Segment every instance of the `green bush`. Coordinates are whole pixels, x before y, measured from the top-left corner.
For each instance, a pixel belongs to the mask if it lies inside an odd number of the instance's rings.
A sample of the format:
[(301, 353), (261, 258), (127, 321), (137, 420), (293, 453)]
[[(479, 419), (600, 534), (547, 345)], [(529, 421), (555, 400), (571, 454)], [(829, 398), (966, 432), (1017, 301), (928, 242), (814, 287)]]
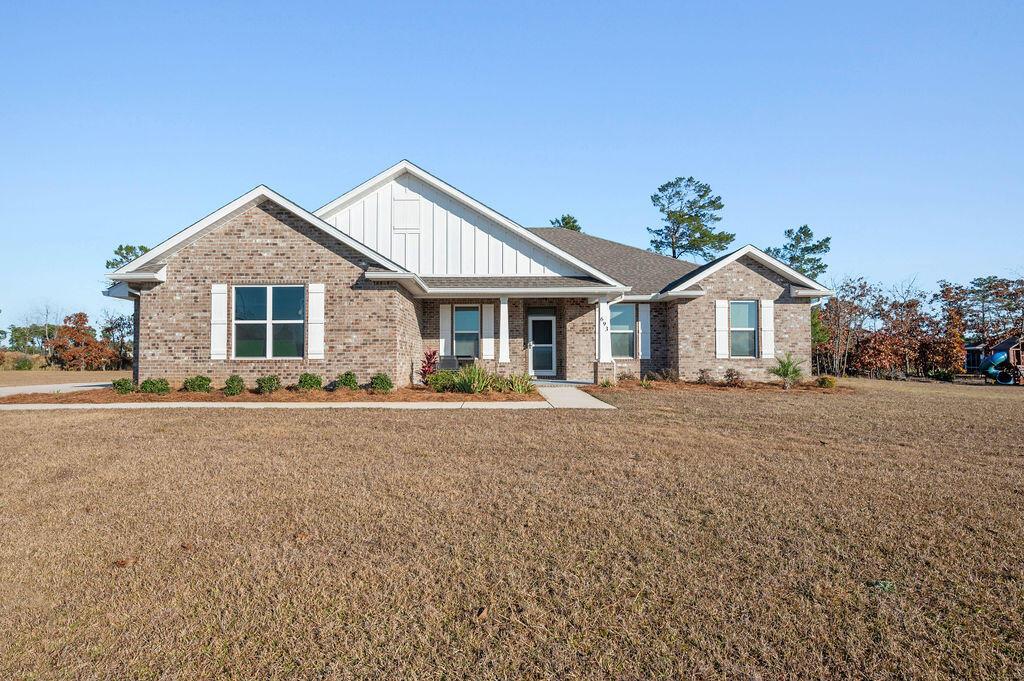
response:
[(169, 383), (166, 379), (161, 378), (157, 379), (145, 379), (139, 386), (139, 391), (143, 393), (153, 394), (157, 394), (161, 395), (170, 393), (171, 389)]
[(280, 389), (282, 384), (279, 375), (267, 375), (256, 379), (257, 393), (262, 394), (270, 394)]
[(830, 389), (836, 387), (837, 383), (836, 377), (829, 375), (822, 375), (818, 377), (816, 382), (818, 387)]
[(225, 383), (223, 391), (226, 396), (234, 396), (242, 394), (245, 390), (245, 385), (244, 380), (237, 374), (228, 377)]
[(320, 390), (323, 386), (323, 381), (321, 376), (310, 373), (304, 373), (300, 375), (296, 386), (301, 390)]
[(803, 374), (802, 370), (799, 366), (804, 362), (794, 360), (788, 351), (783, 358), (778, 358), (776, 366), (769, 369), (770, 373), (782, 379), (784, 389), (788, 389), (800, 380)]
[(653, 381), (646, 378), (642, 378), (639, 382), (640, 386), (645, 389), (649, 389), (653, 387)]
[(187, 378), (183, 381), (183, 385), (182, 387), (185, 392), (202, 393), (207, 393), (211, 391), (211, 378), (207, 376), (198, 375), (193, 377)]
[(612, 379), (605, 379), (601, 380), (598, 385), (602, 388), (611, 388), (613, 385)]
[(507, 389), (512, 392), (520, 394), (528, 394), (534, 392), (535, 388), (532, 377), (527, 373), (511, 374), (506, 380)]
[(474, 364), (470, 364), (462, 367), (456, 373), (454, 381), (454, 391), (463, 393), (474, 394), (485, 392), (492, 386), (493, 382), (488, 372), (481, 366)]
[(455, 390), (455, 378), (456, 374), (454, 371), (444, 370), (430, 374), (427, 378), (427, 385), (436, 392), (451, 392)]
[(394, 389), (394, 385), (389, 375), (385, 373), (377, 373), (370, 379), (369, 386), (372, 391), (376, 393), (389, 393)]
[(116, 393), (121, 394), (129, 394), (135, 392), (135, 386), (131, 379), (125, 378), (112, 380), (112, 386)]
[(712, 375), (710, 370), (706, 368), (703, 368), (698, 371), (696, 382), (699, 384), (707, 385), (713, 383)]
[(335, 390), (342, 388), (355, 391), (360, 388), (356, 375), (352, 371), (348, 371), (336, 377), (335, 384)]
[(935, 380), (949, 382), (953, 382), (955, 378), (956, 374), (955, 372), (947, 369), (937, 369), (930, 372), (929, 376)]
[(20, 371), (29, 370), (33, 369), (33, 362), (31, 358), (27, 357), (22, 357), (14, 361), (14, 369)]

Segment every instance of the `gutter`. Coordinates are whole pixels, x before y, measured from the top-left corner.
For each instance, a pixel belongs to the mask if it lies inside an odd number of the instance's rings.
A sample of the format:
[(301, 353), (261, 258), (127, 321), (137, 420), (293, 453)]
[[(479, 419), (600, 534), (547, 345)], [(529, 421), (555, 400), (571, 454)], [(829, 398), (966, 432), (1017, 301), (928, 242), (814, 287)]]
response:
[(448, 298), (459, 297), (468, 298), (479, 297), (524, 296), (571, 297), (601, 295), (624, 295), (629, 289), (625, 287), (568, 287), (522, 288), (495, 287), (491, 288), (472, 287), (466, 288), (431, 288), (416, 273), (366, 272), (364, 276), (371, 281), (397, 281), (420, 298)]

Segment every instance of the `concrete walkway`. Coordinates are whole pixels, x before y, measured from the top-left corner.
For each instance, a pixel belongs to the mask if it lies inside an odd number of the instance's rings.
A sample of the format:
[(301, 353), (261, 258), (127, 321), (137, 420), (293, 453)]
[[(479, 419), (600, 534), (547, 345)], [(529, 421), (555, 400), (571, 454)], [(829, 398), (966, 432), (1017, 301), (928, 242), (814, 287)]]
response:
[[(0, 411), (98, 410), (125, 409), (131, 410), (152, 409), (372, 409), (417, 410), (468, 409), (493, 410), (574, 409), (616, 409), (611, 405), (603, 402), (571, 386), (542, 386), (537, 389), (546, 401), (520, 402), (379, 402), (370, 401), (362, 402), (138, 402), (94, 404), (71, 403), (67, 404), (0, 404)], [(46, 389), (54, 386), (25, 386), (39, 390), (23, 389), (19, 392), (54, 392)], [(101, 387), (106, 385), (92, 385), (78, 388)]]
[(93, 389), (111, 387), (111, 382), (96, 382), (53, 384), (13, 386), (0, 387), (0, 397), (20, 394), (70, 392)]

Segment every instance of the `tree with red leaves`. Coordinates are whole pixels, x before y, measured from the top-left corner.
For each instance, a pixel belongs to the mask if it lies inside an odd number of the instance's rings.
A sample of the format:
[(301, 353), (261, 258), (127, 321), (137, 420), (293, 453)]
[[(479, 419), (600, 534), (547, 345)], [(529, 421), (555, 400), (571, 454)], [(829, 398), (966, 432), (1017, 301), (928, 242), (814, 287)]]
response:
[(83, 311), (65, 317), (54, 338), (46, 342), (51, 352), (51, 362), (66, 370), (104, 370), (117, 365), (119, 361), (119, 355), (109, 342), (97, 340), (95, 331), (88, 323), (88, 317)]

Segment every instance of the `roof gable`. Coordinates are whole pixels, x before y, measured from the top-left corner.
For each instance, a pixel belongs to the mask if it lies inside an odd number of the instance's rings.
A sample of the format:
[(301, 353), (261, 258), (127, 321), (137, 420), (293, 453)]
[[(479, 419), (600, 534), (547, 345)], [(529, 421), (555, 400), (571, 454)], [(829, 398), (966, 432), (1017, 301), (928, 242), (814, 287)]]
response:
[(590, 276), (619, 287), (621, 283), (592, 263), (539, 237), (508, 218), (408, 161), (403, 160), (317, 210), (316, 215), (342, 231), (380, 251), (408, 270), (427, 276)]
[(393, 272), (406, 271), (394, 262), (340, 231), (331, 225), (264, 185), (260, 185), (169, 238), (141, 256), (108, 274), (108, 278), (115, 280), (139, 280), (145, 277), (156, 279), (162, 269), (159, 263), (185, 246), (201, 238), (224, 221), (265, 200), (271, 200), (317, 228), (366, 256), (386, 269)]
[(702, 280), (743, 257), (749, 257), (776, 272), (797, 286), (802, 287), (800, 291), (802, 297), (821, 297), (832, 295), (830, 290), (795, 270), (779, 260), (748, 244), (740, 249), (702, 265), (672, 284), (671, 288), (665, 291), (666, 295), (679, 294), (692, 287)]

